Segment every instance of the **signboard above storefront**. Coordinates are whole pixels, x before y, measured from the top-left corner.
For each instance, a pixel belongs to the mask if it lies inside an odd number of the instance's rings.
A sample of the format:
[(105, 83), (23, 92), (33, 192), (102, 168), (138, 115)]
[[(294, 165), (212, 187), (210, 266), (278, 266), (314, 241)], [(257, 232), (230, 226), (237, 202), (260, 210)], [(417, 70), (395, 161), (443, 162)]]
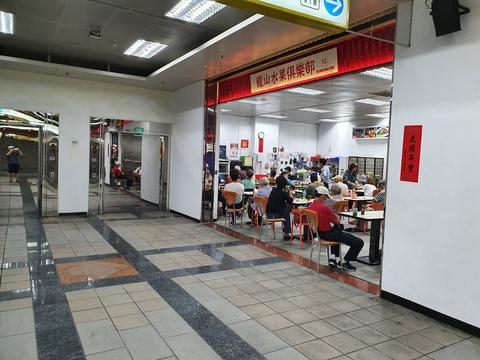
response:
[(262, 14), (283, 20), (331, 32), (340, 32), (346, 30), (348, 27), (350, 4), (350, 0), (215, 0), (218, 2), (248, 11)]
[(321, 78), (328, 75), (334, 74), (338, 72), (338, 67), (337, 48), (334, 48), (303, 58), (293, 61), (256, 73), (250, 75), (251, 93), (253, 94), (266, 91), (302, 83)]

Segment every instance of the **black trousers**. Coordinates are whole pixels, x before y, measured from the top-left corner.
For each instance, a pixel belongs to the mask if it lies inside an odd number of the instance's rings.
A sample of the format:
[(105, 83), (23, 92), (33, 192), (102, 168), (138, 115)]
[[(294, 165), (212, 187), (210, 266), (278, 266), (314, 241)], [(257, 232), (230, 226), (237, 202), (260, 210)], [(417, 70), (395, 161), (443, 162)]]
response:
[[(345, 261), (355, 261), (358, 255), (362, 249), (364, 245), (363, 240), (347, 232), (341, 231), (337, 229), (333, 229), (328, 232), (319, 232), (320, 239), (328, 241), (334, 241), (342, 243), (350, 247), (350, 248), (344, 258)], [(334, 255), (338, 257), (339, 255), (339, 245), (331, 246), (331, 250)]]

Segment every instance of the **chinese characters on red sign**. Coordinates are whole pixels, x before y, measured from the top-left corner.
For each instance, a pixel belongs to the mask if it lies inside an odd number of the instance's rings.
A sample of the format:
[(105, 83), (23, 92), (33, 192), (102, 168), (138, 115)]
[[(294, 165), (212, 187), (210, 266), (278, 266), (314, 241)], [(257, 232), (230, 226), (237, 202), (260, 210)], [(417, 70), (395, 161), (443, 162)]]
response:
[(330, 74), (338, 72), (338, 68), (337, 49), (336, 48), (303, 58), (266, 70), (250, 75), (251, 89), (252, 93), (260, 92), (298, 83), (308, 80), (317, 79)]
[(418, 183), (419, 177), (419, 171), (421, 150), (422, 134), (422, 125), (411, 125), (409, 126), (405, 126), (404, 133), (403, 147), (402, 154), (401, 173), (400, 180), (408, 182), (414, 182)]

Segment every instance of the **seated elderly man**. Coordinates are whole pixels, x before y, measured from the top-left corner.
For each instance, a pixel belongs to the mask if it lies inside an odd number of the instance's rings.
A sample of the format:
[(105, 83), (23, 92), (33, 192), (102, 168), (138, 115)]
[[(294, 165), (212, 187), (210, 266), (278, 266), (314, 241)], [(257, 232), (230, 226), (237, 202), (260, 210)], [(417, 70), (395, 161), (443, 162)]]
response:
[(323, 202), (334, 211), (335, 211), (335, 206), (337, 202), (343, 200), (343, 196), (341, 194), (341, 189), (339, 185), (335, 184), (331, 186), (330, 191), (331, 196)]
[[(258, 184), (259, 188), (255, 195), (258, 196), (264, 197), (268, 199), (272, 190), (272, 189), (269, 185), (269, 179), (267, 178), (262, 178), (258, 180)], [(257, 209), (257, 203), (253, 202), (249, 204), (249, 206), (248, 213), (251, 220), (255, 222), (254, 215)]]
[(338, 175), (333, 178), (332, 179), (333, 182), (340, 187), (342, 196), (347, 197), (350, 195), (348, 187), (344, 182), (343, 184), (343, 180), (342, 176)]
[(305, 191), (307, 199), (313, 199), (315, 196), (315, 190), (318, 186), (322, 186), (323, 184), (319, 181), (318, 176), (319, 175), (315, 172), (314, 172), (310, 174), (310, 179), (311, 183), (306, 187)]
[(385, 203), (386, 193), (386, 181), (384, 180), (380, 180), (378, 184), (378, 188), (377, 189), (381, 190), (376, 196), (373, 200), (374, 203)]
[[(364, 245), (363, 240), (349, 233), (343, 231), (338, 217), (324, 202), (331, 197), (327, 188), (321, 186), (316, 189), (316, 196), (315, 200), (308, 208), (308, 209), (316, 212), (318, 216), (318, 236), (323, 240), (339, 242), (350, 247), (344, 258), (343, 268), (350, 270), (357, 270), (350, 262), (356, 260)], [(331, 248), (332, 252), (331, 257), (329, 260), (329, 266), (336, 267), (341, 265), (339, 255), (339, 245)]]

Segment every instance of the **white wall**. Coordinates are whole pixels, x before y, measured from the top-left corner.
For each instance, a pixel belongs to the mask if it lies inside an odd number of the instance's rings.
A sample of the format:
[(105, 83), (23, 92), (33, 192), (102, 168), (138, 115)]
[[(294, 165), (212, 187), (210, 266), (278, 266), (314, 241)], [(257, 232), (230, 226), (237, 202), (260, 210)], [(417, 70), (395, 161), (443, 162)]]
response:
[(0, 70), (0, 107), (21, 110), (43, 111), (60, 114), (59, 169), (59, 198), (58, 205), (60, 213), (84, 212), (88, 211), (89, 133), (89, 126), (90, 116), (99, 116), (137, 120), (170, 123), (172, 119), (169, 107), (170, 94), (163, 92), (96, 82), (79, 80), (61, 77), (5, 70)]
[(278, 146), (283, 146), (286, 152), (298, 152), (307, 153), (309, 156), (317, 154), (317, 125), (313, 124), (297, 122), (280, 121), (279, 132), (279, 142)]
[[(223, 114), (219, 114), (219, 121), (220, 126), (219, 133), (219, 145), (225, 145), (227, 148), (227, 157), (230, 159), (239, 159), (243, 155), (252, 155), (254, 151), (254, 119), (249, 117), (233, 116)], [(236, 143), (240, 146), (240, 140), (245, 139), (249, 140), (249, 147), (246, 149), (240, 149), (238, 157), (231, 157), (229, 154), (230, 143)]]
[[(388, 125), (388, 118), (387, 120), (373, 121), (366, 124), (348, 122), (336, 123), (323, 123), (319, 125), (318, 140), (318, 153), (323, 156), (328, 157), (345, 157), (350, 156), (373, 157), (383, 158), (387, 161), (388, 145), (387, 139), (375, 140), (371, 139), (357, 140), (352, 138), (352, 128), (358, 126), (360, 127)], [(386, 166), (384, 166), (384, 174), (386, 174)]]
[(170, 209), (191, 217), (200, 220), (201, 216), (201, 208), (203, 176), (203, 166), (204, 112), (204, 82), (198, 82), (173, 93), (172, 104), (175, 115), (172, 127), (171, 148), (170, 189)]
[[(388, 174), (387, 213), (385, 230), (382, 289), (389, 292), (480, 328), (480, 312), (478, 308), (480, 296), (478, 257), (480, 250), (480, 241), (476, 224), (478, 220), (478, 182), (480, 171), (477, 158), (480, 128), (478, 116), (478, 86), (480, 79), (478, 60), (480, 52), (480, 2), (472, 0), (463, 0), (462, 4), (470, 8), (472, 13), (461, 17), (463, 31), (436, 39), (432, 20), (423, 1), (414, 1), (412, 44), (410, 48), (398, 46), (396, 50), (392, 121)], [(423, 137), (419, 183), (399, 182), (404, 125), (423, 124)]]

